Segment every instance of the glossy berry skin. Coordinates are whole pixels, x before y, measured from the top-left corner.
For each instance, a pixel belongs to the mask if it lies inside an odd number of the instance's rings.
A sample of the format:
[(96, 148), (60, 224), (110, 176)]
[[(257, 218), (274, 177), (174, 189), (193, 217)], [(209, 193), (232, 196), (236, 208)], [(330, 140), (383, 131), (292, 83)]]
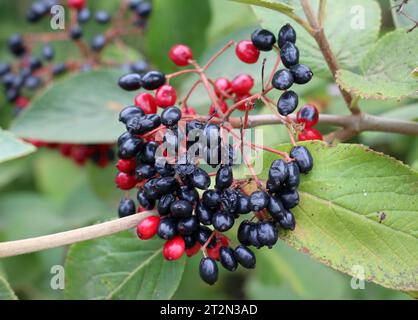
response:
[[(200, 226), (197, 232), (195, 233), (196, 239), (201, 245), (204, 245), (208, 240), (212, 234), (212, 230), (207, 227), (203, 226)], [(208, 248), (212, 248), (216, 246), (216, 241), (215, 237), (212, 237), (211, 241), (209, 242), (207, 246)]]
[(136, 14), (143, 19), (147, 18), (151, 15), (152, 9), (152, 5), (151, 3), (146, 1), (139, 2), (135, 9)]
[(11, 65), (7, 63), (0, 63), (0, 76), (4, 76), (4, 75), (9, 73), (11, 70)]
[(160, 72), (156, 71), (148, 71), (142, 78), (142, 85), (144, 89), (149, 90), (155, 90), (165, 84), (166, 80), (166, 78), (164, 74)]
[(276, 226), (273, 222), (269, 221), (264, 221), (259, 224), (258, 231), (258, 241), (262, 244), (260, 245), (266, 246), (270, 248), (275, 245), (278, 239), (278, 230)]
[(229, 94), (231, 90), (231, 83), (228, 79), (224, 78), (220, 77), (222, 78), (217, 78), (215, 81), (215, 93), (218, 97), (222, 97), (223, 95), (223, 93)]
[(276, 41), (276, 36), (275, 38), (274, 34), (267, 30), (263, 29), (257, 29), (252, 33), (251, 38), (253, 44), (258, 50), (263, 51), (271, 51)]
[(211, 182), (210, 177), (206, 171), (200, 168), (196, 168), (196, 170), (191, 174), (190, 179), (191, 184), (196, 188), (203, 190), (205, 190), (209, 187)]
[(193, 60), (193, 55), (192, 50), (188, 46), (180, 44), (174, 46), (170, 49), (169, 56), (170, 58), (173, 62), (175, 64), (178, 66), (186, 66), (189, 64), (189, 60)]
[(273, 77), (272, 82), (272, 86), (275, 88), (279, 90), (286, 90), (290, 88), (293, 85), (294, 81), (292, 73), (289, 70), (285, 69), (281, 69), (276, 72)]
[(224, 232), (230, 229), (231, 229), (234, 224), (235, 220), (234, 219), (231, 215), (223, 213), (219, 211), (214, 214), (212, 218), (212, 222), (213, 226), (217, 231)]
[(250, 212), (251, 211), (249, 207), (249, 198), (247, 195), (241, 194), (238, 198), (238, 202), (237, 206), (236, 213), (241, 214), (246, 214)]
[(280, 159), (276, 160), (274, 160), (271, 165), (269, 171), (269, 179), (270, 183), (274, 186), (280, 187), (285, 181), (288, 177), (289, 173), (288, 168), (288, 166), (286, 162)]
[(68, 0), (67, 2), (69, 7), (75, 9), (79, 10), (85, 7), (85, 0)]
[(283, 229), (292, 230), (294, 230), (296, 225), (295, 217), (291, 211), (285, 209), (284, 213), (281, 215), (278, 221), (280, 225)]
[(50, 61), (54, 58), (55, 52), (52, 46), (48, 45), (44, 45), (42, 49), (42, 54), (45, 59), (49, 61)]
[(296, 162), (291, 162), (289, 163), (288, 164), (288, 170), (289, 174), (285, 182), (286, 187), (291, 190), (295, 190), (299, 185), (300, 181), (300, 171), (298, 166)]
[(26, 51), (26, 49), (24, 45), (22, 36), (18, 34), (14, 34), (8, 38), (8, 47), (11, 53), (16, 56), (19, 57), (23, 55)]
[(204, 192), (202, 196), (202, 203), (208, 208), (212, 210), (214, 210), (218, 209), (221, 203), (221, 196), (218, 190), (208, 190)]
[(199, 221), (197, 217), (195, 216), (189, 216), (191, 217), (184, 218), (179, 220), (177, 227), (178, 230), (180, 234), (186, 235), (190, 235), (194, 233), (198, 229), (199, 225)]
[(171, 204), (170, 209), (174, 217), (183, 218), (184, 218), (188, 217), (192, 215), (193, 208), (191, 204), (187, 201), (183, 200), (177, 200)]
[(180, 236), (175, 236), (174, 238), (169, 240), (164, 244), (163, 251), (163, 255), (166, 260), (171, 260), (169, 261), (180, 259), (183, 254), (185, 250), (185, 244), (184, 239)]
[(251, 245), (257, 248), (261, 248), (263, 246), (261, 242), (259, 240), (259, 229), (260, 223), (253, 223), (250, 228), (249, 235), (249, 241)]
[(160, 87), (159, 87), (155, 95), (155, 99), (158, 105), (159, 106), (163, 108), (169, 107), (174, 105), (177, 99), (177, 96), (176, 91), (172, 86), (168, 85), (164, 85)]
[(143, 240), (151, 239), (153, 237), (157, 234), (158, 228), (160, 221), (160, 217), (154, 216), (149, 216), (142, 220), (138, 225), (136, 231), (139, 238)]
[(145, 163), (143, 164), (139, 164), (136, 168), (135, 173), (137, 181), (138, 180), (149, 179), (155, 176), (157, 172), (156, 171), (153, 165)]
[(297, 94), (293, 91), (289, 90), (289, 91), (284, 92), (279, 99), (277, 103), (277, 107), (278, 111), (281, 115), (286, 116), (290, 114), (296, 109), (299, 102), (299, 98)]
[(286, 42), (296, 43), (296, 41), (297, 37), (296, 32), (290, 24), (285, 24), (280, 30), (278, 36), (278, 44), (279, 48), (282, 48)]
[(207, 258), (202, 258), (199, 265), (199, 272), (201, 279), (210, 285), (213, 285), (218, 279), (218, 268), (215, 260), (209, 257), (205, 257)]
[(118, 209), (118, 214), (119, 218), (121, 218), (132, 215), (136, 213), (136, 209), (134, 201), (132, 199), (124, 198), (120, 201)]
[(254, 84), (254, 80), (253, 79), (250, 75), (246, 74), (241, 74), (234, 78), (231, 83), (231, 91), (238, 95), (243, 95), (249, 93), (249, 91), (253, 88)]
[(173, 107), (166, 108), (162, 113), (161, 116), (161, 123), (165, 126), (169, 128), (176, 126), (182, 116), (181, 111), (179, 108), (173, 106)]
[(117, 185), (120, 189), (125, 190), (129, 190), (133, 188), (136, 184), (136, 181), (135, 176), (122, 172), (119, 172), (115, 179), (116, 186)]
[(323, 140), (323, 136), (322, 135), (317, 129), (308, 127), (309, 128), (306, 128), (298, 134), (298, 140), (301, 141), (319, 140)]
[(282, 217), (285, 211), (285, 209), (279, 197), (273, 196), (270, 199), (269, 206), (268, 204), (267, 210), (270, 214), (273, 219), (278, 222)]
[(250, 196), (249, 203), (249, 207), (252, 211), (256, 212), (261, 210), (267, 207), (269, 202), (269, 196), (266, 192), (262, 191), (254, 191)]
[(160, 116), (155, 114), (148, 114), (143, 117), (139, 116), (135, 116), (128, 120), (127, 124), (126, 125), (127, 130), (132, 134), (137, 135), (141, 135), (151, 131), (155, 129), (160, 126), (161, 122)]
[(77, 14), (77, 21), (82, 24), (88, 22), (90, 20), (91, 14), (90, 10), (88, 8), (84, 8), (80, 10), (79, 10)]
[(131, 173), (135, 170), (136, 166), (136, 162), (134, 158), (130, 159), (119, 159), (116, 165), (116, 167), (119, 171), (127, 173)]
[(158, 202), (158, 204), (157, 208), (158, 212), (161, 216), (165, 216), (169, 214), (171, 212), (170, 207), (173, 202), (177, 200), (176, 199), (174, 195), (169, 193), (170, 194), (163, 195)]
[(295, 159), (301, 173), (307, 173), (312, 170), (313, 166), (313, 159), (309, 151), (306, 147), (302, 146), (296, 146), (291, 149), (290, 153), (290, 157), (294, 159)]
[(177, 219), (176, 219), (172, 217), (166, 217), (162, 219), (161, 220), (159, 224), (157, 233), (160, 238), (167, 240), (174, 238), (178, 233), (177, 226)]
[(106, 38), (104, 35), (100, 34), (94, 37), (91, 42), (91, 47), (93, 51), (97, 52), (101, 51), (106, 44)]
[(123, 89), (127, 91), (132, 91), (139, 90), (141, 87), (141, 76), (135, 73), (132, 73), (121, 76), (118, 81), (118, 85)]
[(307, 127), (312, 127), (316, 125), (318, 123), (319, 113), (317, 109), (314, 105), (308, 104), (306, 104), (297, 112), (296, 119), (298, 123), (305, 125), (305, 129)]
[(290, 42), (286, 42), (281, 49), (280, 52), (281, 59), (283, 64), (288, 68), (289, 68), (299, 63), (299, 52), (298, 48), (294, 44)]
[(245, 268), (247, 268), (251, 269), (255, 268), (256, 262), (256, 258), (254, 254), (250, 249), (245, 246), (241, 245), (239, 245), (234, 251), (234, 255), (239, 264)]
[(290, 72), (292, 73), (293, 77), (295, 83), (300, 84), (305, 84), (309, 82), (312, 78), (313, 77), (313, 73), (311, 69), (305, 65), (301, 64), (297, 64), (291, 67), (290, 68)]
[(110, 15), (107, 11), (101, 10), (100, 10), (96, 12), (95, 17), (96, 22), (100, 24), (107, 24), (111, 20), (111, 16)]
[(143, 190), (139, 190), (137, 194), (137, 198), (139, 205), (143, 208), (147, 210), (152, 210), (155, 206), (155, 201), (156, 200), (148, 199), (144, 191)]
[(299, 195), (297, 191), (296, 190), (282, 189), (278, 194), (281, 200), (283, 205), (286, 209), (290, 209), (293, 208), (299, 204)]
[(235, 257), (234, 252), (231, 248), (226, 246), (222, 246), (219, 250), (219, 259), (222, 266), (226, 269), (232, 272), (236, 270), (238, 266), (238, 263)]
[(221, 165), (217, 172), (216, 177), (216, 189), (222, 189), (229, 188), (231, 185), (233, 181), (233, 176), (232, 167), (228, 165)]
[(128, 106), (121, 110), (121, 111), (119, 114), (119, 121), (125, 124), (133, 117), (136, 116), (143, 116), (144, 114), (144, 112), (140, 109), (134, 106)]
[(163, 195), (168, 193), (172, 193), (178, 188), (178, 184), (177, 180), (173, 177), (162, 177), (156, 179), (155, 188), (155, 189), (159, 195)]
[(249, 64), (253, 64), (257, 62), (260, 54), (260, 52), (253, 44), (251, 40), (244, 40), (242, 41), (241, 41), (236, 45), (235, 52), (238, 58), (243, 62)]
[(155, 114), (157, 111), (157, 104), (154, 97), (151, 94), (147, 93), (140, 93), (135, 97), (134, 101), (135, 105), (142, 109), (145, 114)]
[(193, 204), (193, 205), (199, 202), (199, 197), (200, 197), (198, 192), (195, 188), (187, 186), (182, 186), (176, 191), (180, 200), (185, 200)]
[(196, 215), (201, 223), (205, 225), (210, 225), (212, 224), (212, 220), (213, 212), (204, 205), (205, 204), (199, 203), (196, 207), (195, 211)]

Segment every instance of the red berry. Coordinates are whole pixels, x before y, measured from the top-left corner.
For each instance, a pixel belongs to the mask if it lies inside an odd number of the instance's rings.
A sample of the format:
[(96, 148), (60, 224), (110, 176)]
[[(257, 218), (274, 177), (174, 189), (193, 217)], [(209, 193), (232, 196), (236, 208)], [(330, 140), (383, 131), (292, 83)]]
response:
[(195, 109), (191, 107), (182, 107), (181, 111), (182, 113), (182, 115), (193, 116), (197, 115), (197, 113)]
[(219, 250), (221, 247), (222, 246), (220, 242), (217, 242), (215, 246), (211, 248), (207, 248), (207, 252), (209, 257), (215, 260), (219, 260)]
[(314, 105), (308, 104), (306, 104), (298, 111), (296, 116), (297, 120), (298, 123), (305, 124), (305, 127), (312, 127), (316, 125), (318, 121), (319, 113), (317, 109)]
[(163, 85), (156, 91), (155, 98), (157, 105), (163, 108), (173, 106), (177, 100), (177, 96), (176, 91), (172, 86), (168, 85)]
[(169, 240), (164, 244), (163, 251), (163, 255), (165, 259), (170, 260), (176, 260), (180, 258), (183, 254), (185, 250), (185, 243), (184, 239), (180, 236), (175, 236), (173, 239)]
[(155, 114), (157, 111), (157, 104), (154, 97), (151, 94), (147, 93), (139, 93), (135, 98), (134, 102), (136, 106), (143, 110), (145, 114)]
[(22, 109), (26, 108), (29, 104), (30, 103), (29, 99), (25, 98), (27, 97), (19, 96), (15, 102), (15, 104), (18, 108)]
[(243, 95), (248, 94), (254, 85), (254, 81), (253, 79), (250, 75), (246, 74), (241, 74), (243, 75), (239, 75), (232, 80), (231, 84), (231, 88), (233, 92), (237, 95)]
[(30, 143), (34, 146), (38, 148), (47, 146), (47, 143), (43, 142), (44, 141), (38, 140), (26, 139), (26, 141)]
[(189, 60), (193, 59), (193, 55), (192, 51), (188, 46), (180, 44), (173, 46), (170, 50), (169, 55), (170, 59), (178, 66), (185, 66), (189, 64)]
[(215, 87), (214, 87), (216, 95), (219, 97), (221, 97), (224, 95), (221, 93), (229, 93), (231, 89), (231, 83), (228, 79), (224, 78), (221, 77), (221, 78), (216, 79), (215, 83)]
[(126, 173), (130, 173), (134, 171), (136, 167), (136, 161), (133, 157), (132, 159), (119, 159), (116, 165), (117, 169), (122, 172)]
[(134, 175), (131, 175), (123, 172), (119, 172), (116, 177), (115, 180), (116, 185), (121, 189), (124, 190), (129, 190), (133, 188), (136, 184), (136, 180)]
[(79, 10), (85, 7), (86, 1), (84, 0), (68, 0), (68, 6), (71, 8)]
[(157, 234), (158, 228), (160, 221), (160, 217), (156, 216), (149, 216), (143, 220), (139, 223), (136, 230), (137, 234), (140, 239), (145, 240), (152, 238), (153, 236)]
[(201, 247), (201, 244), (199, 242), (195, 242), (197, 243), (191, 248), (185, 250), (187, 256), (190, 257), (195, 256), (193, 255), (197, 254)]
[(90, 151), (88, 147), (87, 146), (79, 145), (74, 145), (71, 151), (71, 158), (77, 163), (75, 164), (81, 165), (81, 166), (85, 164), (90, 154), (89, 151)]
[[(228, 106), (227, 105), (224, 101), (219, 101), (218, 104), (222, 112), (224, 113), (228, 110)], [(210, 109), (209, 110), (209, 115), (213, 115), (213, 113), (215, 117), (219, 117), (218, 112), (217, 113), (215, 105), (211, 105)]]
[(303, 130), (303, 131), (299, 133), (298, 138), (299, 141), (318, 140), (323, 140), (322, 134), (317, 130), (318, 129), (308, 127)]
[[(254, 102), (254, 100), (246, 100), (248, 101), (238, 106), (238, 110), (245, 111), (248, 109), (249, 110), (251, 110)], [(251, 97), (251, 94), (249, 93), (242, 95), (236, 95), (234, 98), (234, 103), (236, 103), (248, 98)]]
[(260, 51), (253, 45), (252, 41), (248, 40), (244, 40), (239, 42), (236, 46), (235, 51), (238, 58), (242, 61), (246, 63), (251, 64), (256, 63), (259, 57), (260, 53)]
[(59, 148), (60, 152), (63, 156), (68, 157), (71, 155), (73, 146), (72, 144), (60, 144)]
[(137, 213), (148, 211), (148, 210), (144, 208), (139, 206), (137, 210)]

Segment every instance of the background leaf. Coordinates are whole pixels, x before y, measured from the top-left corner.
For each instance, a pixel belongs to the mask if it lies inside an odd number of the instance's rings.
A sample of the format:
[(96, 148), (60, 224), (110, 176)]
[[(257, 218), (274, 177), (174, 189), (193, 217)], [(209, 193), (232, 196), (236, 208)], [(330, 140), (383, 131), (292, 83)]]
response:
[(262, 7), (280, 12), (285, 12), (289, 13), (294, 11), (294, 7), (285, 3), (284, 1), (266, 0), (232, 0), (232, 1), (240, 3)]
[(17, 300), (17, 297), (6, 280), (2, 277), (0, 277), (0, 300)]
[[(408, 29), (412, 28), (414, 25), (412, 21), (408, 19), (404, 16), (396, 12), (397, 7), (396, 6), (401, 4), (402, 1), (400, 1), (390, 0), (390, 6), (395, 8), (391, 10), (393, 18), (394, 23), (397, 28), (401, 28)], [(409, 1), (403, 8), (403, 12), (413, 18), (417, 18), (418, 16), (418, 2), (414, 1)]]
[(407, 33), (403, 30), (399, 30), (388, 34), (383, 37), (377, 42), (375, 47), (365, 56), (361, 63), (361, 73), (359, 74), (344, 70), (338, 71), (337, 82), (341, 87), (355, 95), (364, 98), (382, 99), (395, 98), (400, 99), (410, 95), (417, 95), (418, 80), (414, 79), (411, 73), (418, 64), (416, 52), (418, 52), (418, 32)]
[[(300, 189), (301, 204), (294, 209), (297, 224), (296, 231), (282, 233), (282, 238), (293, 247), (340, 271), (353, 275), (352, 266), (359, 265), (364, 268), (365, 279), (393, 289), (408, 291), (416, 290), (418, 286), (418, 201), (416, 195), (418, 191), (418, 173), (399, 162), (386, 156), (374, 152), (359, 145), (340, 144), (334, 147), (329, 147), (322, 143), (305, 143), (311, 152), (315, 163), (313, 171), (304, 177)], [(266, 153), (263, 159), (266, 169), (275, 157)], [(280, 146), (279, 150), (285, 150), (289, 147)], [(267, 171), (262, 174), (262, 178), (267, 178)]]
[(131, 232), (124, 232), (110, 236), (73, 245), (68, 253), (66, 265), (66, 297), (71, 299), (169, 299), (174, 293), (181, 279), (185, 263), (183, 259), (172, 262), (164, 260), (162, 254), (162, 241), (158, 240), (141, 241)]
[(125, 92), (117, 86), (117, 80), (124, 71), (110, 70), (101, 70), (82, 73), (69, 77), (62, 81), (55, 82), (47, 91), (36, 99), (29, 108), (24, 111), (14, 122), (11, 130), (21, 137), (53, 142), (90, 143), (113, 143), (123, 131), (123, 126), (117, 121), (119, 111), (124, 107), (133, 103), (134, 94)]
[(19, 139), (9, 132), (0, 129), (0, 163), (25, 156), (35, 151), (37, 149), (33, 145), (25, 142)]
[[(345, 1), (327, 1), (327, 14), (325, 22), (324, 30), (333, 51), (342, 68), (349, 69), (355, 69), (367, 49), (371, 47), (377, 39), (380, 27), (381, 12), (378, 3), (373, 0), (349, 0)], [(275, 11), (257, 6), (253, 6), (254, 11), (260, 21), (261, 26), (277, 34), (279, 29), (285, 24), (289, 23), (293, 26), (297, 33), (297, 45), (301, 53), (300, 61), (312, 68), (316, 76), (329, 77), (330, 73), (323, 57), (314, 39), (300, 26), (290, 18)], [(304, 18), (305, 16), (299, 1), (291, 0), (285, 2), (295, 8), (295, 14)], [(317, 9), (319, 0), (310, 1), (312, 8)], [(358, 25), (356, 21), (362, 21)]]

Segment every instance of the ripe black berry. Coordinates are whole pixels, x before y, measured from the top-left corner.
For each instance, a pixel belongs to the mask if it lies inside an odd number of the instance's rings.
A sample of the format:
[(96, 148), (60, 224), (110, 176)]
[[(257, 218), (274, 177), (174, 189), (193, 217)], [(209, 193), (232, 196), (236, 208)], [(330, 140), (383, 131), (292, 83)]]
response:
[(256, 212), (261, 210), (267, 207), (269, 202), (269, 196), (266, 192), (262, 191), (255, 191), (250, 195), (249, 202), (249, 207), (251, 210)]
[(97, 35), (93, 38), (91, 43), (91, 47), (93, 51), (98, 52), (103, 49), (103, 48), (106, 44), (106, 37), (102, 34), (98, 34), (100, 35)]
[(192, 234), (198, 229), (199, 225), (199, 221), (197, 217), (195, 216), (191, 216), (189, 217), (180, 219), (178, 223), (177, 228), (180, 233), (181, 234), (186, 235), (190, 235)]
[[(178, 181), (173, 177), (162, 177), (157, 179), (156, 180), (155, 185), (155, 189), (159, 195), (163, 195), (169, 193), (173, 193), (178, 187)], [(191, 206), (187, 201), (184, 202)]]
[(179, 199), (188, 201), (189, 202), (193, 204), (196, 204), (199, 200), (199, 194), (197, 190), (195, 188), (187, 186), (182, 186), (177, 190), (177, 194), (179, 198)]
[(231, 185), (233, 181), (233, 176), (232, 167), (229, 165), (221, 165), (217, 172), (216, 177), (216, 183), (215, 187), (218, 189), (222, 189), (229, 188)]
[(174, 166), (173, 166), (166, 162), (156, 160), (155, 164), (155, 168), (157, 171), (162, 177), (167, 176), (173, 176), (175, 175), (175, 171)]
[(252, 33), (251, 38), (253, 44), (258, 50), (263, 51), (271, 51), (276, 41), (276, 36), (275, 38), (274, 34), (267, 30), (263, 29), (257, 29)]
[(111, 16), (110, 15), (107, 11), (101, 10), (100, 10), (96, 12), (95, 17), (96, 22), (97, 22), (101, 24), (106, 24), (111, 20)]
[(137, 198), (139, 205), (143, 208), (147, 210), (152, 210), (155, 206), (155, 201), (156, 200), (148, 199), (144, 191), (143, 190), (139, 190), (137, 194)]
[(291, 162), (287, 164), (289, 173), (287, 178), (285, 182), (286, 187), (292, 190), (296, 189), (299, 185), (300, 181), (300, 171), (298, 166), (296, 162)]
[(157, 209), (160, 215), (163, 216), (167, 215), (171, 212), (170, 209), (171, 204), (176, 200), (175, 196), (173, 194), (169, 193), (170, 194), (166, 194), (161, 197), (158, 203)]
[(138, 74), (134, 73), (130, 73), (130, 74), (123, 75), (123, 76), (119, 78), (118, 83), (119, 86), (123, 89), (129, 91), (139, 90), (141, 87), (141, 76)]
[(77, 21), (80, 23), (85, 23), (89, 21), (91, 16), (90, 10), (88, 8), (84, 8), (80, 10), (79, 9), (77, 16)]
[(310, 68), (305, 65), (301, 64), (298, 64), (291, 67), (290, 68), (290, 72), (292, 73), (293, 77), (295, 83), (300, 84), (305, 84), (309, 82), (312, 78), (313, 77), (313, 73)]
[(54, 76), (62, 74), (66, 71), (67, 71), (67, 67), (65, 63), (63, 62), (62, 62), (55, 64), (52, 68), (52, 72)]
[(230, 271), (234, 271), (238, 268), (238, 263), (234, 255), (234, 251), (229, 247), (223, 246), (219, 249), (219, 255), (220, 261), (223, 267), (226, 269)]
[(285, 24), (280, 30), (278, 36), (278, 44), (279, 48), (282, 48), (286, 42), (288, 42), (295, 43), (296, 41), (297, 35), (296, 37), (296, 32), (290, 24)]
[(153, 165), (147, 164), (140, 164), (136, 167), (135, 172), (135, 176), (137, 180), (148, 179), (149, 179), (155, 176), (157, 172), (156, 171)]
[(0, 76), (3, 76), (11, 71), (11, 65), (7, 63), (0, 63)]
[(166, 82), (166, 78), (164, 74), (160, 72), (156, 71), (149, 71), (143, 76), (142, 81), (142, 86), (147, 90), (156, 90)]
[(275, 245), (278, 239), (278, 230), (276, 226), (273, 222), (269, 221), (264, 221), (259, 224), (258, 231), (258, 241), (263, 245), (267, 246), (271, 249), (273, 245)]
[(119, 217), (122, 218), (127, 216), (132, 215), (136, 213), (136, 209), (134, 201), (132, 199), (124, 198), (119, 202), (118, 213)]
[(135, 8), (135, 12), (136, 12), (138, 16), (144, 19), (149, 17), (152, 11), (152, 4), (148, 2), (144, 1), (139, 3), (138, 4)]
[(259, 228), (260, 224), (258, 223), (252, 223), (249, 230), (249, 243), (255, 247), (257, 248), (261, 248), (262, 247), (262, 243), (259, 240), (258, 231), (259, 233)]
[(212, 220), (213, 227), (218, 231), (223, 232), (228, 230), (231, 229), (235, 221), (233, 217), (233, 216), (230, 215), (219, 211), (213, 215)]
[(247, 195), (240, 193), (238, 197), (238, 202), (237, 206), (236, 213), (241, 214), (246, 214), (250, 212), (251, 210), (249, 207), (249, 198)]
[(281, 69), (276, 72), (273, 77), (272, 82), (272, 86), (277, 89), (280, 90), (286, 90), (290, 88), (293, 84), (294, 83), (294, 79), (292, 74), (289, 70), (285, 69)]
[(247, 268), (255, 268), (256, 262), (256, 258), (253, 252), (248, 248), (242, 245), (239, 245), (234, 251), (234, 255), (237, 260), (242, 267)]
[[(195, 234), (197, 241), (202, 245), (204, 245), (212, 235), (212, 230), (205, 226), (199, 226), (199, 228)], [(210, 242), (209, 242), (207, 246), (208, 248), (212, 248), (216, 245), (216, 241), (215, 237), (212, 237)]]
[(282, 203), (286, 209), (290, 209), (293, 208), (299, 204), (299, 195), (297, 191), (288, 189), (285, 188), (285, 189), (280, 190), (278, 194), (282, 202)]
[(144, 114), (144, 112), (139, 108), (135, 106), (128, 106), (121, 110), (121, 111), (119, 114), (119, 121), (120, 121), (125, 124), (127, 123), (129, 119), (130, 119), (134, 116), (143, 116)]
[(160, 194), (157, 191), (156, 184), (158, 180), (157, 178), (153, 178), (155, 179), (151, 179), (146, 182), (143, 187), (144, 192), (147, 198), (152, 200), (156, 200), (160, 198)]
[(176, 125), (181, 118), (181, 113), (180, 109), (174, 106), (172, 107), (166, 108), (161, 115), (161, 123), (165, 126), (170, 128)]
[(132, 137), (127, 139), (120, 144), (118, 154), (119, 158), (124, 159), (129, 159), (134, 157), (141, 149), (143, 145), (143, 143), (142, 139)]
[(149, 65), (143, 60), (139, 60), (130, 65), (130, 70), (135, 73), (142, 75), (148, 71), (149, 67)]
[(190, 181), (194, 187), (198, 188), (199, 189), (205, 190), (210, 186), (211, 180), (210, 182), (210, 177), (207, 172), (200, 168), (196, 168), (192, 174), (190, 176)]
[(280, 51), (280, 55), (283, 63), (287, 68), (289, 68), (299, 63), (299, 51), (295, 44), (291, 42), (286, 42), (283, 46)]
[(284, 92), (279, 99), (277, 103), (277, 107), (278, 111), (281, 115), (286, 116), (290, 114), (296, 109), (299, 102), (299, 99), (297, 94), (293, 91), (289, 90), (289, 91)]
[(189, 249), (195, 246), (196, 242), (197, 242), (195, 236), (193, 235), (185, 235), (183, 236), (185, 243), (186, 250), (187, 249)]
[(294, 216), (292, 212), (288, 210), (285, 209), (284, 213), (281, 215), (278, 221), (281, 227), (285, 229), (292, 230), (296, 229), (295, 228), (295, 224), (296, 224)]
[(308, 173), (313, 167), (313, 159), (309, 151), (306, 147), (302, 146), (296, 146), (291, 149), (290, 153), (290, 157), (294, 158), (298, 166), (301, 173)]
[(158, 228), (158, 232), (157, 233), (160, 238), (167, 240), (174, 238), (178, 233), (177, 228), (177, 219), (172, 217), (166, 217), (161, 220), (161, 221)]
[(155, 158), (156, 152), (158, 148), (158, 143), (154, 141), (151, 141), (146, 144), (142, 153), (140, 154), (139, 159), (141, 162), (150, 164), (154, 164), (156, 160)]
[(215, 260), (209, 257), (207, 257), (201, 259), (199, 267), (199, 271), (201, 279), (210, 285), (213, 285), (218, 279), (218, 268), (216, 263)]
[(42, 82), (41, 78), (36, 76), (29, 76), (25, 81), (25, 87), (29, 90), (34, 90), (41, 86)]
[(23, 55), (26, 51), (23, 41), (23, 38), (18, 34), (13, 34), (15, 35), (10, 36), (8, 40), (8, 45), (10, 52), (14, 55), (19, 57), (19, 56)]
[(53, 59), (55, 54), (53, 47), (47, 44), (43, 46), (42, 50), (42, 54), (45, 59), (49, 61)]
[(151, 131), (155, 129), (159, 126), (160, 126), (161, 122), (160, 116), (156, 114), (147, 114), (149, 115), (141, 116), (134, 116), (130, 118), (127, 122), (126, 127), (129, 132), (136, 135), (141, 135)]
[(196, 207), (195, 211), (196, 215), (201, 223), (205, 225), (209, 225), (212, 224), (212, 220), (213, 212), (204, 205), (205, 204), (199, 203)]
[(210, 209), (214, 210), (218, 209), (221, 203), (221, 195), (219, 191), (215, 190), (208, 190), (204, 192), (202, 196), (202, 201), (205, 206)]
[(267, 209), (271, 216), (275, 221), (279, 221), (282, 217), (285, 211), (285, 209), (281, 201), (278, 197), (274, 196), (271, 196), (268, 207)]
[[(280, 159), (278, 160), (273, 161), (269, 170), (269, 182), (272, 184), (270, 185), (276, 189), (278, 189), (283, 184), (288, 177), (289, 176), (289, 172), (287, 163)], [(274, 190), (269, 190), (272, 191)]]
[(70, 29), (70, 37), (72, 40), (76, 40), (80, 39), (83, 35), (83, 31), (81, 27), (77, 25)]
[(188, 217), (192, 215), (193, 208), (191, 204), (187, 201), (183, 200), (177, 200), (171, 204), (170, 209), (174, 217), (183, 218)]

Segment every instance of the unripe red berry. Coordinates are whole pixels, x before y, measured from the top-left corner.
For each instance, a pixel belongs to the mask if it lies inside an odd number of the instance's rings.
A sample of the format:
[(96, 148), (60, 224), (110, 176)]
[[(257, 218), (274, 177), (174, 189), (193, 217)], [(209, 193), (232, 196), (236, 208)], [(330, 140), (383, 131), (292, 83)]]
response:
[(139, 93), (135, 98), (134, 102), (136, 106), (143, 110), (145, 114), (155, 114), (157, 111), (157, 104), (154, 97), (151, 94), (147, 93)]
[(157, 234), (158, 228), (160, 221), (160, 217), (158, 216), (149, 216), (143, 220), (139, 223), (136, 230), (137, 234), (140, 239), (145, 240), (152, 238), (153, 236)]
[(241, 74), (234, 78), (231, 83), (231, 88), (233, 92), (237, 95), (243, 95), (247, 94), (251, 90), (254, 85), (254, 81), (252, 77), (250, 75), (246, 74)]
[(61, 154), (65, 157), (69, 157), (71, 154), (73, 146), (72, 144), (60, 144), (59, 149)]
[(131, 175), (123, 172), (119, 172), (116, 177), (115, 180), (116, 185), (121, 189), (124, 190), (129, 190), (133, 188), (136, 184), (136, 180), (134, 175)]
[[(217, 110), (215, 106), (216, 105), (211, 105), (209, 111), (209, 115), (214, 115), (215, 117), (219, 117)], [(218, 104), (222, 112), (225, 113), (228, 109), (228, 108), (227, 104), (223, 101), (219, 101)]]
[[(252, 105), (254, 102), (255, 101), (251, 99), (251, 100), (244, 103), (238, 106), (238, 110), (242, 111), (251, 110), (252, 106)], [(251, 97), (251, 94), (249, 93), (242, 95), (236, 95), (234, 98), (234, 103), (237, 103), (241, 101), (250, 97)]]
[(138, 206), (137, 213), (141, 213), (142, 212), (148, 211), (148, 210), (140, 206)]
[(117, 169), (122, 172), (126, 173), (130, 173), (134, 171), (136, 167), (136, 161), (133, 157), (132, 159), (119, 159), (116, 165)]
[(90, 154), (89, 151), (88, 147), (83, 145), (76, 145), (78, 146), (74, 146), (71, 151), (71, 157), (76, 163), (77, 164), (81, 166), (85, 164)]
[(316, 125), (318, 121), (319, 116), (319, 112), (315, 106), (310, 104), (306, 104), (298, 111), (296, 116), (297, 120), (298, 123), (305, 124), (305, 127), (312, 127)]
[(316, 129), (314, 128), (308, 127), (299, 133), (298, 138), (299, 141), (318, 140), (323, 140), (322, 134)]
[(214, 87), (216, 95), (219, 97), (221, 97), (224, 95), (221, 93), (230, 93), (231, 87), (231, 82), (227, 79), (222, 77), (217, 79), (216, 79), (215, 83), (215, 87)]
[(34, 146), (38, 148), (43, 147), (44, 147), (48, 144), (40, 140), (26, 139), (26, 141), (30, 143)]
[(185, 250), (187, 256), (190, 257), (195, 256), (193, 255), (197, 254), (201, 247), (201, 244), (199, 242), (195, 242), (197, 243), (191, 248)]
[(173, 86), (167, 85), (163, 85), (156, 91), (155, 98), (157, 105), (163, 108), (173, 106), (175, 103), (177, 99), (177, 95), (176, 91)]
[(164, 245), (163, 250), (163, 255), (165, 259), (170, 260), (176, 260), (180, 258), (182, 258), (181, 257), (185, 251), (185, 242), (183, 238), (184, 237), (177, 235), (179, 236), (176, 236), (172, 239), (167, 241)]
[(29, 104), (30, 102), (28, 98), (21, 96), (20, 97), (19, 96), (15, 102), (15, 104), (18, 108), (22, 109), (26, 108)]
[(170, 50), (169, 55), (170, 59), (178, 66), (185, 66), (189, 64), (189, 60), (193, 59), (193, 55), (192, 51), (188, 46), (180, 44), (173, 46)]
[(79, 10), (85, 7), (86, 1), (84, 0), (68, 0), (68, 6), (71, 8)]
[(183, 116), (193, 116), (197, 115), (197, 113), (195, 109), (191, 107), (188, 106), (186, 109), (186, 107), (182, 107), (181, 111)]
[(222, 244), (219, 242), (217, 242), (215, 246), (211, 248), (207, 248), (207, 252), (208, 256), (215, 260), (219, 260), (219, 249), (221, 248)]
[(260, 54), (260, 52), (253, 44), (251, 40), (244, 40), (239, 42), (236, 46), (235, 51), (238, 58), (242, 61), (249, 64), (252, 64), (257, 62)]

